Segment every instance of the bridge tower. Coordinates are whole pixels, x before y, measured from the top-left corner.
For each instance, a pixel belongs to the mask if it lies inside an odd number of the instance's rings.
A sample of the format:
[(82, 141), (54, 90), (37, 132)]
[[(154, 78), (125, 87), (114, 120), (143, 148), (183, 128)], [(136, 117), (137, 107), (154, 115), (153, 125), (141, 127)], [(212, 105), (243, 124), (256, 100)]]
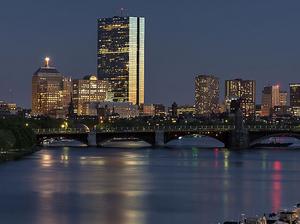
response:
[(231, 135), (231, 142), (230, 147), (234, 149), (245, 149), (249, 147), (249, 136), (248, 129), (245, 127), (243, 117), (242, 111), (239, 107), (235, 112), (234, 116), (234, 120), (235, 128), (232, 132)]

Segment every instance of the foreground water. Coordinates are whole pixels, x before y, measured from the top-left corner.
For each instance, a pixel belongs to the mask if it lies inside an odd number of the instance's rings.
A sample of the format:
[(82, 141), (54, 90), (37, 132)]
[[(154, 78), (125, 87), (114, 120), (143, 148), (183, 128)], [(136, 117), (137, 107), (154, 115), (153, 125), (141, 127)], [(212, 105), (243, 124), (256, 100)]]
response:
[(23, 160), (15, 162), (10, 162), (0, 165), (0, 217), (1, 223), (60, 224), (70, 223), (132, 224), (163, 224), (170, 223), (174, 224), (215, 223), (221, 222), (227, 219), (237, 219), (242, 212), (251, 215), (261, 214), (266, 211), (276, 211), (283, 207), (287, 207), (300, 201), (299, 185), (300, 181), (300, 150), (275, 150), (243, 151), (239, 152), (215, 149), (209, 150), (198, 149), (186, 150), (149, 149), (137, 150), (124, 150), (89, 148), (84, 149), (68, 148), (62, 148), (41, 151)]

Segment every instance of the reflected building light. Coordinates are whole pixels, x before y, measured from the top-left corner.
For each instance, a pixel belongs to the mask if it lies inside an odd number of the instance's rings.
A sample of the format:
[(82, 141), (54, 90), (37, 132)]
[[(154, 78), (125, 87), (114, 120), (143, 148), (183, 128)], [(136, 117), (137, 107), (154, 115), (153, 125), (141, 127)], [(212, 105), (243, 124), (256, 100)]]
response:
[(230, 153), (227, 149), (225, 152), (224, 150), (224, 169), (227, 170), (228, 170), (229, 166), (229, 157)]
[(48, 154), (44, 154), (42, 157), (41, 164), (41, 166), (46, 167), (51, 167), (52, 163), (53, 163), (52, 156)]
[(282, 169), (282, 163), (279, 161), (275, 161), (273, 164), (273, 170), (276, 171), (281, 171)]
[(277, 212), (281, 207), (282, 193), (282, 177), (281, 173), (282, 169), (282, 163), (279, 161), (274, 161), (273, 165), (273, 169), (274, 173), (272, 175), (272, 188), (271, 192), (272, 196), (272, 206), (273, 212)]

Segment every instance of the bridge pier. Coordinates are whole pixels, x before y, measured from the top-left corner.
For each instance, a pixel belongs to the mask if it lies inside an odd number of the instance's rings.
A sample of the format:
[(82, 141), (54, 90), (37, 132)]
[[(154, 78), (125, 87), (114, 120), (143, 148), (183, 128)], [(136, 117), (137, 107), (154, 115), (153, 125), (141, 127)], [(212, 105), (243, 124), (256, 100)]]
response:
[(231, 132), (230, 141), (230, 143), (229, 148), (234, 149), (245, 149), (249, 147), (249, 134), (248, 129), (244, 128), (242, 129), (236, 129)]
[(88, 142), (88, 146), (97, 146), (96, 133), (96, 131), (92, 131), (88, 133), (88, 139), (87, 137)]
[(155, 133), (155, 146), (164, 146), (165, 144), (165, 131), (161, 130), (156, 130)]
[(247, 128), (245, 127), (244, 122), (243, 115), (241, 110), (239, 106), (236, 111), (234, 115), (235, 122), (235, 126), (234, 130), (231, 131), (230, 148), (235, 149), (245, 149), (249, 147), (249, 133)]

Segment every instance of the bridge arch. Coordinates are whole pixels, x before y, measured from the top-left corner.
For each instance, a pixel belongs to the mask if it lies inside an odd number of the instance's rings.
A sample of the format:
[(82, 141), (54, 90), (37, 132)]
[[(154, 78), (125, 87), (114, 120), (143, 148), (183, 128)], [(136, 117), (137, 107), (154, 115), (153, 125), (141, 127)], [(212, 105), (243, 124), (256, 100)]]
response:
[[(270, 139), (270, 143), (275, 143), (273, 144), (279, 143), (277, 144), (285, 143), (281, 140), (283, 139), (279, 139), (280, 137), (293, 138), (299, 139), (300, 141), (300, 135), (299, 133), (285, 132), (281, 132), (273, 134), (269, 133), (263, 133), (260, 135), (250, 136), (249, 146), (251, 147), (255, 147), (257, 145), (261, 143), (264, 143), (264, 141)], [(289, 142), (287, 141), (285, 142), (287, 143)], [(289, 139), (291, 140), (293, 139)]]
[(165, 142), (166, 144), (181, 137), (183, 138), (186, 137), (196, 135), (206, 137), (208, 137), (212, 139), (217, 140), (225, 145), (224, 146), (224, 147), (228, 147), (230, 143), (229, 142), (230, 134), (229, 130), (228, 132), (210, 131), (180, 131), (178, 132), (169, 132), (165, 133)]

